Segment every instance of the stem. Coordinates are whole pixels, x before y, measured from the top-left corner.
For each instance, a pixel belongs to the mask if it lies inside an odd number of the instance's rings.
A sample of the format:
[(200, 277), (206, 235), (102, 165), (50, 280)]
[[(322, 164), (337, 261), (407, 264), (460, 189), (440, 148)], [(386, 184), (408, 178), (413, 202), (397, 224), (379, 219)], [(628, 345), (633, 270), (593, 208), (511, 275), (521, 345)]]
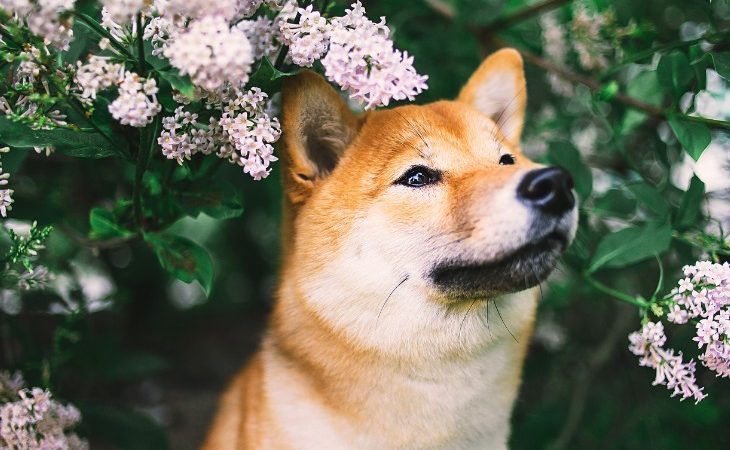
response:
[(111, 45), (117, 50), (129, 59), (134, 61), (135, 58), (128, 49), (114, 38), (110, 33), (91, 17), (79, 12), (75, 12), (74, 16), (80, 20), (83, 24), (102, 37), (108, 39)]
[(160, 115), (156, 115), (152, 125), (144, 128), (140, 133), (140, 138), (139, 149), (137, 157), (133, 195), (133, 208), (136, 227), (141, 230), (144, 230), (144, 220), (142, 200), (142, 186), (143, 178), (149, 164), (156, 142), (155, 138), (159, 132), (161, 122)]
[(684, 114), (675, 114), (675, 116), (682, 118), (685, 120), (694, 122), (703, 123), (707, 125), (712, 128), (714, 128), (726, 130), (730, 130), (730, 122), (714, 119), (697, 116), (693, 116)]
[(136, 17), (137, 37), (138, 63), (138, 72), (140, 76), (145, 77), (146, 75), (146, 64), (144, 48), (143, 33), (144, 29), (143, 28), (142, 14), (138, 13)]
[(501, 17), (486, 27), (486, 30), (495, 33), (530, 18), (534, 16), (558, 7), (570, 2), (572, 0), (543, 0), (545, 1), (535, 3), (506, 16)]
[(705, 41), (711, 41), (723, 38), (730, 35), (730, 31), (722, 31), (720, 32), (714, 33), (695, 39), (687, 41), (680, 41), (659, 45), (653, 48), (639, 52), (629, 58), (624, 60), (619, 64), (607, 69), (597, 76), (599, 79), (603, 80), (618, 72), (628, 65), (646, 59), (653, 57), (654, 54), (661, 52), (665, 52), (669, 50), (686, 47)]
[(599, 291), (616, 299), (621, 301), (644, 309), (649, 307), (649, 303), (642, 299), (634, 297), (617, 290), (611, 288), (603, 284), (586, 273), (585, 272), (584, 278), (590, 285)]
[(284, 61), (289, 49), (287, 45), (282, 45), (282, 46), (277, 56), (276, 60), (274, 64), (274, 68), (281, 71)]
[[(517, 47), (496, 36), (494, 26), (476, 28), (470, 28), (484, 46), (493, 48), (512, 47), (518, 50), (526, 61), (548, 72), (553, 73), (568, 81), (584, 85), (594, 92), (600, 91), (603, 87), (603, 83), (598, 79), (576, 73), (564, 67), (558, 65), (526, 49)], [(608, 100), (641, 111), (652, 117), (667, 119), (670, 115), (692, 121), (702, 123), (717, 129), (730, 130), (730, 122), (719, 120), (674, 113), (619, 92)], [(524, 11), (508, 16), (514, 18), (509, 20), (508, 26), (540, 12), (544, 12), (548, 7), (558, 6), (561, 2), (557, 0), (546, 0), (545, 2), (529, 7)], [(441, 0), (425, 0), (437, 13), (448, 19), (452, 19), (456, 16), (453, 8)], [(526, 14), (529, 9), (530, 14)]]

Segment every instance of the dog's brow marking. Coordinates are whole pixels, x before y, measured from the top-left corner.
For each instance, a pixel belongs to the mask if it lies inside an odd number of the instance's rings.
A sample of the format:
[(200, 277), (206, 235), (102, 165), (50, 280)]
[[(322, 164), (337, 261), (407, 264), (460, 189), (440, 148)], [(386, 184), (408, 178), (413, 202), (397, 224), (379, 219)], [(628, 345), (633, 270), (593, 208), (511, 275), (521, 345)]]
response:
[[(428, 149), (432, 152), (432, 150), (429, 144), (424, 137), (419, 129), (405, 116), (398, 110), (394, 110), (397, 114), (403, 118), (408, 125), (411, 130), (414, 131)], [(418, 149), (419, 155), (425, 159), (430, 159), (423, 153), (422, 149)]]
[(408, 280), (409, 276), (407, 273), (404, 278), (394, 287), (385, 300), (381, 306), (376, 321), (375, 327), (377, 328), (379, 321), (379, 319), (387, 303), (395, 291), (404, 283)]
[(511, 335), (515, 342), (519, 343), (518, 339), (517, 339), (508, 327), (505, 322), (498, 308), (497, 298), (496, 300), (495, 298), (494, 305), (495, 303), (495, 308), (497, 312), (500, 319), (510, 335)]

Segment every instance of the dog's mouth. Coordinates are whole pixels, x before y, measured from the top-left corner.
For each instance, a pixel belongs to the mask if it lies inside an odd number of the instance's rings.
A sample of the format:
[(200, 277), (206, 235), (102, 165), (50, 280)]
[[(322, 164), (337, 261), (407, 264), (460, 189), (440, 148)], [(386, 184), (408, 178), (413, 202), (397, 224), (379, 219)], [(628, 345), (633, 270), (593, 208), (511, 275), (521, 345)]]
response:
[(570, 242), (565, 234), (558, 231), (554, 231), (541, 238), (528, 243), (507, 255), (491, 261), (472, 263), (466, 263), (455, 261), (440, 263), (431, 270), (430, 277), (433, 283), (439, 288), (456, 296), (465, 295), (498, 295), (527, 289), (536, 285), (545, 280), (555, 267), (559, 258)]

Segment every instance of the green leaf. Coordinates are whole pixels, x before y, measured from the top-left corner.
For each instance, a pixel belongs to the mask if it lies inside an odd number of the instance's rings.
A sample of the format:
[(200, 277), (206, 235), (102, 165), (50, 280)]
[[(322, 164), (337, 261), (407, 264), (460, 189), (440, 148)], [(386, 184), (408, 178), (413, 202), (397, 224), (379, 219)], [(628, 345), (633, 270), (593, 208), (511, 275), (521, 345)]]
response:
[(219, 183), (213, 185), (175, 191), (174, 196), (176, 203), (184, 212), (192, 217), (197, 217), (200, 213), (204, 213), (211, 217), (218, 219), (228, 219), (242, 216), (244, 210), (242, 198), (239, 192), (229, 184)]
[(117, 223), (112, 212), (102, 208), (95, 208), (90, 211), (89, 219), (90, 227), (90, 237), (93, 239), (102, 239), (121, 238), (128, 237), (134, 234), (132, 231), (126, 229)]
[(189, 76), (180, 74), (178, 70), (174, 68), (170, 68), (165, 70), (159, 70), (158, 72), (163, 79), (170, 83), (171, 86), (190, 99), (195, 99), (195, 88)]
[(641, 204), (661, 218), (665, 217), (669, 210), (669, 205), (665, 199), (658, 190), (646, 183), (641, 182), (639, 183), (635, 183), (627, 186)]
[(270, 95), (280, 90), (283, 79), (290, 76), (296, 75), (301, 70), (296, 70), (292, 72), (283, 72), (275, 68), (271, 62), (267, 57), (263, 57), (259, 66), (251, 76), (247, 85), (248, 87), (256, 86)]
[(561, 166), (571, 174), (574, 180), (576, 193), (584, 200), (590, 196), (592, 189), (593, 178), (589, 168), (583, 163), (580, 153), (574, 146), (567, 142), (559, 141), (551, 144), (548, 153), (548, 159), (550, 163)]
[(625, 191), (617, 189), (609, 189), (603, 196), (595, 201), (594, 208), (595, 213), (601, 216), (613, 216), (626, 217), (631, 215), (635, 212), (637, 204), (636, 200), (626, 195)]
[[(648, 103), (654, 105), (660, 105), (663, 95), (663, 93), (655, 71), (643, 71), (628, 82), (627, 89), (627, 95), (634, 98), (639, 98)], [(629, 109), (624, 117), (621, 127), (622, 133), (626, 133), (630, 131), (645, 120), (646, 114), (633, 109)]]
[(722, 77), (730, 82), (730, 52), (722, 52), (720, 53), (711, 53), (712, 56), (716, 72)]
[(698, 160), (711, 141), (711, 134), (709, 129), (704, 123), (691, 122), (676, 116), (670, 116), (668, 119), (669, 124), (677, 138), (689, 155), (696, 161)]
[(207, 296), (211, 293), (213, 282), (213, 265), (209, 254), (204, 248), (186, 238), (169, 234), (145, 233), (144, 238), (156, 255), (162, 267), (173, 276), (187, 283), (197, 280), (205, 290)]
[[(98, 159), (118, 155), (118, 151), (114, 148), (108, 140), (98, 133), (72, 130), (64, 128), (59, 128), (48, 130), (35, 130), (23, 123), (13, 121), (5, 117), (0, 117), (0, 142), (12, 147), (19, 147), (23, 148), (51, 146), (68, 156), (83, 158)], [(120, 141), (120, 145), (125, 144)]]
[(657, 67), (657, 75), (659, 80), (662, 85), (671, 87), (675, 94), (684, 92), (691, 82), (693, 77), (693, 70), (686, 55), (682, 52), (678, 51), (674, 51), (663, 56), (660, 61)]
[(646, 225), (626, 228), (606, 236), (600, 241), (589, 265), (588, 272), (592, 273), (602, 268), (616, 268), (626, 266), (662, 253), (668, 249), (671, 242), (671, 227), (669, 221), (650, 223)]
[(683, 196), (675, 222), (678, 229), (684, 229), (692, 227), (695, 223), (700, 215), (702, 203), (704, 199), (705, 189), (704, 184), (696, 175), (692, 177), (689, 187)]

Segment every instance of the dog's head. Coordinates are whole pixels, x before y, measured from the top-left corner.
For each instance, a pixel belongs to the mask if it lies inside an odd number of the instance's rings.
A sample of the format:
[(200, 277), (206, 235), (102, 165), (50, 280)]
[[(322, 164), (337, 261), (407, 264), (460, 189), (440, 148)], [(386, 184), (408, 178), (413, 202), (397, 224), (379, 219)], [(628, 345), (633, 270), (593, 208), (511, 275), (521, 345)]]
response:
[[(571, 177), (562, 169), (534, 164), (521, 153), (519, 143), (524, 121), (526, 94), (521, 56), (514, 50), (501, 50), (490, 57), (478, 68), (455, 101), (442, 101), (422, 106), (411, 105), (354, 116), (336, 92), (320, 76), (307, 71), (285, 83), (283, 102), (284, 151), (282, 155), (286, 201), (284, 232), (286, 289), (292, 289), (333, 326), (362, 335), (388, 316), (399, 318), (391, 321), (404, 337), (425, 329), (424, 321), (436, 320), (475, 302), (529, 289), (547, 277), (574, 236), (577, 218), (575, 197)], [(479, 314), (479, 304), (472, 314)]]

